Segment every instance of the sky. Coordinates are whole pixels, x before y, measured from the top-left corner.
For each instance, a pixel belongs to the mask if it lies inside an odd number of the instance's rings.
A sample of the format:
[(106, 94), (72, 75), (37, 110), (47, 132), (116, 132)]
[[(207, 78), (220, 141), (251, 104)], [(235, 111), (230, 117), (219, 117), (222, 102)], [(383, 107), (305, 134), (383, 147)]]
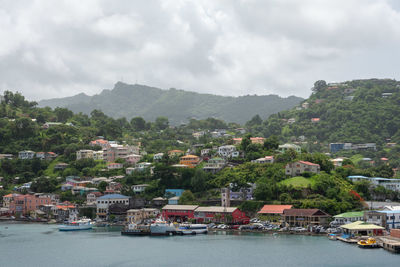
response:
[(234, 96), (276, 94), (283, 96), (294, 95), (308, 97), (314, 82), (321, 79), (330, 82), (369, 78), (387, 78), (400, 79), (400, 1), (394, 0), (222, 0), (215, 1), (151, 0), (142, 1), (130, 0), (97, 1), (89, 0), (48, 0), (6, 1), (0, 0), (0, 92), (6, 90), (19, 91), (29, 99), (36, 100), (74, 95), (83, 92), (89, 95), (98, 94), (104, 89), (112, 89), (117, 80), (132, 84), (137, 83), (167, 89), (171, 87), (195, 92)]

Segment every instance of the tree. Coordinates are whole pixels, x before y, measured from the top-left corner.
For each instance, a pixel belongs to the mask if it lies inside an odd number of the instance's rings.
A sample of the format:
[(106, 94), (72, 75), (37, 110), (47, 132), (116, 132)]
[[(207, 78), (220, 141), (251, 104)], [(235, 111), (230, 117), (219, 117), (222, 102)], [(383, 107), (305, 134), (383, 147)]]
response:
[(131, 123), (132, 128), (136, 131), (142, 131), (146, 129), (146, 121), (141, 117), (136, 117), (132, 118), (130, 123)]
[(104, 192), (105, 191), (107, 186), (108, 186), (108, 183), (104, 181), (101, 181), (98, 186), (98, 188), (100, 192)]
[(165, 130), (169, 125), (169, 123), (168, 118), (164, 117), (160, 116), (162, 117), (157, 117), (155, 123), (155, 125), (156, 129), (161, 130)]
[(57, 117), (57, 121), (60, 122), (64, 122), (62, 123), (68, 122), (66, 121), (72, 117), (73, 117), (73, 112), (67, 109), (68, 108), (62, 108), (58, 107), (54, 109), (54, 111)]
[(203, 171), (199, 169), (198, 168), (195, 172), (195, 173), (191, 180), (191, 185), (194, 192), (202, 192), (206, 190), (206, 186), (207, 174)]
[(183, 192), (179, 199), (178, 203), (181, 205), (186, 205), (195, 204), (195, 197), (191, 191), (189, 190), (187, 190)]
[(318, 92), (326, 88), (327, 86), (326, 81), (322, 80), (319, 80), (314, 83), (314, 87), (311, 89), (315, 92)]
[(258, 114), (254, 116), (251, 120), (246, 123), (246, 126), (250, 126), (251, 128), (251, 126), (260, 125), (262, 124), (262, 120), (260, 116)]
[(270, 136), (270, 137), (265, 139), (264, 144), (265, 145), (263, 145), (266, 150), (275, 150), (279, 148), (279, 142), (277, 137), (273, 135), (274, 136)]

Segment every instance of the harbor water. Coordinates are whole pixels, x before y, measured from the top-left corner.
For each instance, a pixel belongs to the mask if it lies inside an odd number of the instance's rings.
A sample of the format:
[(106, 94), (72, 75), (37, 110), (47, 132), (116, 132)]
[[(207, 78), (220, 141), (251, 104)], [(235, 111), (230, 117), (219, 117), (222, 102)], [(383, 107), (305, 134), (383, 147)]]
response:
[(326, 237), (317, 237), (313, 236), (231, 233), (219, 232), (206, 235), (184, 236), (155, 237), (145, 236), (121, 236), (119, 231), (94, 230), (70, 232), (59, 232), (56, 225), (9, 223), (0, 223), (0, 266), (151, 266), (287, 266), (379, 266), (383, 263), (387, 266), (398, 266), (400, 261), (400, 255), (390, 253), (382, 249), (365, 250), (339, 241), (331, 241)]

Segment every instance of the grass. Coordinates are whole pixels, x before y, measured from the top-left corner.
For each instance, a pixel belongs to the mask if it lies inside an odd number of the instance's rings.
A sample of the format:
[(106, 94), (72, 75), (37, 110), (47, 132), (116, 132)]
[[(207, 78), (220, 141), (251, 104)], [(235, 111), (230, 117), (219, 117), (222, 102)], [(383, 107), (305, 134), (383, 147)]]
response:
[(311, 180), (301, 176), (296, 176), (298, 177), (294, 177), (281, 181), (280, 183), (284, 185), (291, 185), (295, 188), (307, 188), (310, 184), (310, 186), (312, 185), (312, 181)]
[(364, 156), (360, 154), (355, 154), (357, 155), (353, 155), (350, 159), (354, 164), (356, 164), (364, 158)]

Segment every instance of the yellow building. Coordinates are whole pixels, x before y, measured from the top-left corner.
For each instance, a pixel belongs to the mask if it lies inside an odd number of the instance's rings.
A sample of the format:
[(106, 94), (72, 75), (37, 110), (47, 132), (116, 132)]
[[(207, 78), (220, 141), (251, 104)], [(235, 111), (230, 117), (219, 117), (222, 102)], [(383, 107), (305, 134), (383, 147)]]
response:
[(168, 156), (171, 157), (180, 156), (184, 154), (184, 151), (180, 150), (172, 150), (168, 151)]
[(194, 168), (196, 166), (200, 163), (200, 158), (198, 156), (192, 155), (187, 155), (180, 158), (180, 164), (186, 165), (190, 168)]

